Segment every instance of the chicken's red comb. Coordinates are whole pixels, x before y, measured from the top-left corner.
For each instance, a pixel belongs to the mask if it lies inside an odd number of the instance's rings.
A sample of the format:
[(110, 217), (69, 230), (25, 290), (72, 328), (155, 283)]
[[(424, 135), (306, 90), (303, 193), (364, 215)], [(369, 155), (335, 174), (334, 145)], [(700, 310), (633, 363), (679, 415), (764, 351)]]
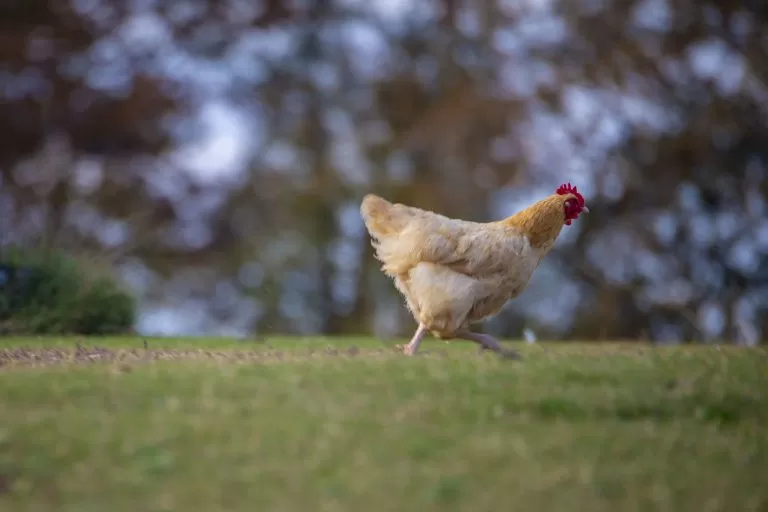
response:
[(582, 195), (578, 192), (577, 187), (572, 186), (570, 182), (566, 183), (568, 184), (563, 184), (557, 188), (556, 193), (560, 195), (572, 194), (576, 196), (580, 206), (584, 206), (585, 201)]

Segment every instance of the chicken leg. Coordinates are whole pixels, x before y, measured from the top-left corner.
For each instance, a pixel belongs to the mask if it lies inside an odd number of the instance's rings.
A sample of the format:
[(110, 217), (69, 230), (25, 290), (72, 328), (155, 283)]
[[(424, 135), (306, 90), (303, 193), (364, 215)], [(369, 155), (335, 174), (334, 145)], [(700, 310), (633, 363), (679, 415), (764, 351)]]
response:
[(415, 355), (418, 350), (420, 344), (427, 332), (427, 327), (423, 324), (419, 324), (417, 329), (411, 340), (404, 348), (404, 353), (410, 356)]
[[(500, 344), (493, 336), (486, 334), (472, 332), (467, 330), (457, 332), (455, 337), (478, 343), (482, 350), (492, 350), (504, 358), (511, 359), (521, 359), (520, 355), (517, 351), (509, 349), (504, 349)], [(422, 341), (428, 330), (424, 324), (420, 324), (409, 343), (404, 347), (403, 352), (407, 355), (412, 356), (416, 354)]]
[(464, 330), (457, 333), (456, 337), (477, 343), (481, 346), (481, 350), (491, 349), (505, 359), (521, 359), (520, 355), (517, 351), (510, 349), (504, 349), (500, 344), (493, 336), (486, 334), (473, 332), (468, 330)]

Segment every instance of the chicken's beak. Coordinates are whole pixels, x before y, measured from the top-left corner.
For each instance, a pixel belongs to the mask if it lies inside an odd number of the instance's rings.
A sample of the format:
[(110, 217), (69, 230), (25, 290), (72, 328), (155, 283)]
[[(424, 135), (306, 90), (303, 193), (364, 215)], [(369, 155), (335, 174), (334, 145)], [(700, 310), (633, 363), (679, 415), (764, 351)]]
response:
[(583, 212), (589, 214), (587, 213), (591, 213), (590, 212), (589, 208), (585, 205), (582, 209)]

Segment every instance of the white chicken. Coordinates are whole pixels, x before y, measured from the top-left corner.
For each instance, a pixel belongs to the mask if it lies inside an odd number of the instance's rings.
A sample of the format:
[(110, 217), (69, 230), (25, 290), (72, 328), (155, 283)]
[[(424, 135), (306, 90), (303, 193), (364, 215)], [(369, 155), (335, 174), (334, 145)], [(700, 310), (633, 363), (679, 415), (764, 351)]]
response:
[(503, 349), (497, 340), (490, 335), (473, 332), (468, 327), (497, 313), (509, 299), (516, 297), (525, 289), (532, 275), (544, 257), (553, 246), (563, 226), (568, 225), (582, 213), (589, 211), (581, 194), (569, 183), (559, 187), (554, 194), (503, 220), (481, 223), (449, 218), (439, 214), (406, 205), (392, 203), (371, 193), (362, 200), (361, 213), (384, 272), (393, 279), (419, 327), (403, 352), (414, 356), (426, 332), (440, 339), (458, 338), (472, 341), (503, 356), (519, 357), (515, 351)]

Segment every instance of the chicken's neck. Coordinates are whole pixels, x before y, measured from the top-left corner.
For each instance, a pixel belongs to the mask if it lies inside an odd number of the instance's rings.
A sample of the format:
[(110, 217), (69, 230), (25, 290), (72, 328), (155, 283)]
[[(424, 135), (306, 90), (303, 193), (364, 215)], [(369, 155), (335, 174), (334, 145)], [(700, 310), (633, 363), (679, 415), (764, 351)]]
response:
[(552, 247), (564, 224), (564, 215), (563, 204), (561, 196), (550, 196), (499, 222), (508, 227), (511, 227), (527, 237), (532, 247), (547, 250)]

